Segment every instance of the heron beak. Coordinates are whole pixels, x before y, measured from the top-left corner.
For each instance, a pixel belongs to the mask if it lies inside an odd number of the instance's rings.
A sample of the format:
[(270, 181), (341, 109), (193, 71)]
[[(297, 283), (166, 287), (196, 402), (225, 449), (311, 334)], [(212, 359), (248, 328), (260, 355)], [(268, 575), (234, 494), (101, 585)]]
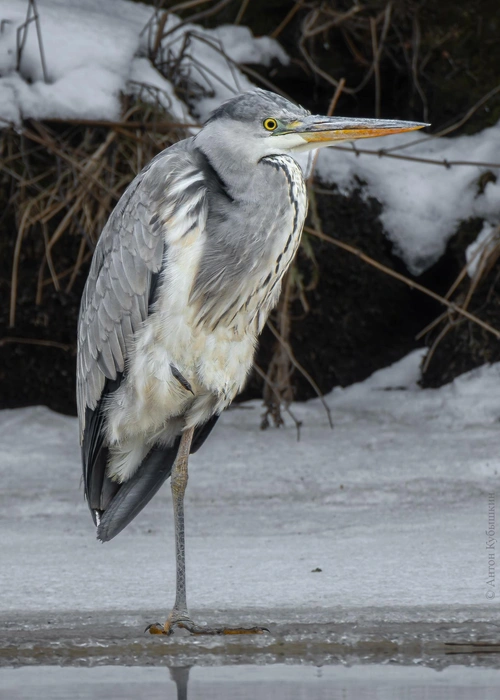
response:
[(296, 134), (304, 140), (309, 147), (316, 148), (332, 144), (337, 141), (354, 140), (364, 138), (371, 138), (421, 129), (430, 125), (425, 123), (394, 120), (362, 119), (335, 117), (326, 117), (313, 115), (302, 121), (289, 124), (286, 133)]

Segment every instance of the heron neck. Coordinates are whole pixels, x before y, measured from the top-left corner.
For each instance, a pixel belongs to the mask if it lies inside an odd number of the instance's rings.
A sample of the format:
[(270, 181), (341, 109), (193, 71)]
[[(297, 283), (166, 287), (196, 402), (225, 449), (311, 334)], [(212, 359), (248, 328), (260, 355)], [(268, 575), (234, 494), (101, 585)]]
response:
[(207, 160), (211, 168), (231, 199), (241, 201), (248, 200), (250, 191), (255, 193), (255, 188), (261, 184), (265, 186), (262, 180), (262, 166), (259, 161), (255, 161), (255, 154), (250, 152), (245, 146), (239, 147), (216, 146), (208, 140), (202, 140), (197, 137), (195, 147)]

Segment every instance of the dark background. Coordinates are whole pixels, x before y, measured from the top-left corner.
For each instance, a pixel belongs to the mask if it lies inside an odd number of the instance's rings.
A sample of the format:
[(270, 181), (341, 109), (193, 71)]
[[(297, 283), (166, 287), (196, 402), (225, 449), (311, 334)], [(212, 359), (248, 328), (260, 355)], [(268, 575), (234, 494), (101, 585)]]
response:
[[(340, 94), (335, 113), (350, 116), (375, 116), (429, 121), (434, 134), (470, 115), (449, 137), (476, 132), (497, 122), (500, 117), (499, 62), (500, 5), (497, 0), (422, 2), (366, 2), (356, 12), (352, 2), (286, 2), (282, 0), (207, 2), (179, 14), (210, 28), (239, 19), (257, 35), (276, 36), (292, 59), (290, 66), (248, 67), (314, 113), (326, 113), (335, 90), (335, 82), (345, 78), (345, 90)], [(47, 244), (68, 211), (60, 192), (61, 208), (47, 221), (27, 225), (23, 216), (33, 200), (56, 186), (59, 159), (56, 148), (44, 148), (44, 143), (58, 144), (79, 159), (90, 142), (96, 147), (111, 133), (106, 125), (48, 123), (40, 126), (29, 121), (23, 134), (4, 129), (0, 137), (0, 408), (42, 403), (65, 413), (75, 414), (75, 337), (79, 300), (86, 279), (91, 249), (116, 198), (103, 196), (103, 205), (90, 217), (78, 219), (50, 249), (57, 275), (63, 273), (58, 291), (51, 282), (47, 262)], [(281, 304), (272, 321), (283, 329), (295, 357), (322, 392), (360, 380), (426, 343), (433, 351), (422, 382), (429, 387), (439, 385), (480, 364), (500, 359), (498, 340), (475, 324), (451, 314), (419, 340), (414, 337), (444, 311), (439, 303), (329, 243), (308, 236), (298, 256), (288, 304)], [(362, 198), (359, 191), (347, 198), (335, 190), (315, 194), (317, 216), (325, 233), (352, 245), (388, 267), (411, 278), (400, 259), (394, 256), (379, 219), (381, 204)], [(268, 379), (266, 398), (272, 415), (278, 417), (273, 403), (276, 392), (285, 400), (315, 396), (315, 389), (268, 330), (264, 331), (256, 362)], [(471, 218), (461, 224), (442, 259), (417, 281), (444, 296), (463, 268), (465, 249), (481, 229), (482, 221)], [(468, 302), (468, 310), (500, 329), (500, 311), (497, 290), (499, 269), (495, 256)], [(117, 132), (107, 163), (107, 177), (118, 194), (133, 175), (120, 158), (131, 136)], [(148, 148), (144, 149), (144, 160), (183, 134), (175, 129), (166, 136), (148, 133)], [(242, 398), (262, 396), (264, 384), (261, 375), (254, 373)], [(9, 325), (13, 265), (19, 271), (15, 293), (15, 324)], [(452, 295), (455, 303), (462, 304), (470, 288), (464, 281)], [(376, 89), (373, 41), (383, 37), (376, 67), (380, 77)], [(189, 101), (188, 87), (179, 80), (177, 87), (180, 96)], [(85, 254), (75, 267), (83, 236), (88, 238)], [(478, 189), (497, 174), (484, 172)]]

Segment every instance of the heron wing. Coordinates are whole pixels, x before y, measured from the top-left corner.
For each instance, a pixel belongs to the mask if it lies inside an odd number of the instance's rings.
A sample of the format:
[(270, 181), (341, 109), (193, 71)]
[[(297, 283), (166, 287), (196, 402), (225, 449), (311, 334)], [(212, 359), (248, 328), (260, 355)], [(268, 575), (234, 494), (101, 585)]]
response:
[(158, 155), (131, 183), (108, 220), (96, 247), (81, 304), (78, 329), (77, 398), (85, 491), (91, 509), (104, 510), (121, 487), (106, 476), (107, 455), (103, 433), (106, 397), (119, 387), (126, 370), (128, 356), (132, 348), (134, 335), (150, 313), (163, 265), (164, 251), (171, 238), (181, 234), (167, 223), (172, 221), (176, 211), (185, 221), (206, 215), (203, 175), (190, 156), (189, 149), (181, 142)]
[(115, 381), (124, 370), (130, 344), (134, 334), (148, 315), (150, 287), (153, 276), (159, 273), (161, 269), (164, 243), (161, 228), (152, 224), (151, 204), (142, 184), (145, 174), (144, 170), (131, 184), (112, 213), (102, 233), (95, 251), (81, 303), (78, 330), (77, 399), (81, 440), (86, 426), (86, 408), (95, 409), (102, 396), (106, 380)]

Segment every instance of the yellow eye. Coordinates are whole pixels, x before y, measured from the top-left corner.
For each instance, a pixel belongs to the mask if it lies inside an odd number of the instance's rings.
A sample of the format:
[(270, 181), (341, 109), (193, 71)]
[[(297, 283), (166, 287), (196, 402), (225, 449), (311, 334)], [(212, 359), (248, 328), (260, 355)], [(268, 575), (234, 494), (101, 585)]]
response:
[(264, 128), (269, 131), (273, 131), (277, 129), (278, 125), (276, 119), (272, 118), (266, 118), (263, 123)]

